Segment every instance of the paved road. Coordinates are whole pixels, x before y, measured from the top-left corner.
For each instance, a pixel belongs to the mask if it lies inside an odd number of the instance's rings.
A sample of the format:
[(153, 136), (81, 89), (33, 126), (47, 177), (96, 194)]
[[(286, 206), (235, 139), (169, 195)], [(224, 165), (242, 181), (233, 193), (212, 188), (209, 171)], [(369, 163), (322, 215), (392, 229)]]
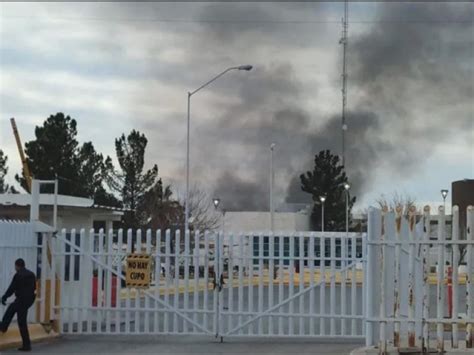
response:
[[(275, 354), (285, 355), (302, 354), (315, 354), (348, 355), (350, 351), (363, 345), (359, 343), (339, 341), (337, 343), (321, 340), (296, 340), (266, 339), (232, 339), (221, 344), (206, 337), (184, 336), (175, 337), (164, 336), (68, 336), (59, 340), (48, 343), (35, 345), (32, 353), (45, 354), (156, 354), (164, 355), (171, 354), (185, 355), (190, 354), (223, 354), (227, 355), (238, 354), (254, 355)], [(0, 352), (2, 354), (19, 353), (15, 350)]]

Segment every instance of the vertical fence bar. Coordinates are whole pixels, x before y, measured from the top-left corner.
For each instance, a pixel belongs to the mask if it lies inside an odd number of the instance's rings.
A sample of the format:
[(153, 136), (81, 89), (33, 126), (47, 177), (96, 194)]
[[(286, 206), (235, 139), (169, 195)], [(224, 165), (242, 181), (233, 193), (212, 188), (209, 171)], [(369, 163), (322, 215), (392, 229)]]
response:
[[(188, 229), (185, 233), (184, 250), (184, 255), (185, 253), (184, 260), (184, 312), (188, 317), (189, 313), (189, 284), (190, 286), (189, 279), (190, 257), (190, 232)], [(183, 322), (183, 332), (186, 333), (188, 332), (188, 323), (185, 319)]]
[(351, 336), (357, 336), (357, 324), (355, 318), (357, 314), (357, 255), (357, 240), (356, 236), (352, 236), (351, 241), (351, 259), (352, 265), (351, 272), (352, 270), (351, 277), (351, 314), (352, 318), (351, 323)]
[[(135, 292), (134, 313), (135, 317), (134, 328), (135, 333), (140, 333), (140, 326), (141, 324), (140, 319), (141, 301), (142, 293), (140, 289), (135, 288)], [(136, 247), (135, 252), (139, 254), (142, 254), (142, 233), (141, 229), (137, 229), (139, 230), (136, 230)]]
[(97, 297), (97, 306), (96, 333), (102, 333), (102, 321), (104, 294), (103, 289), (104, 279), (103, 281), (104, 271), (102, 265), (103, 265), (104, 243), (104, 230), (100, 228), (99, 233), (98, 252), (97, 259), (101, 262), (97, 264), (98, 272), (98, 279), (97, 288), (98, 292)]
[[(238, 285), (238, 314), (239, 312), (238, 321), (238, 325), (242, 324), (243, 318), (242, 319), (243, 307), (243, 299), (244, 295), (243, 292), (244, 288), (243, 287), (243, 283), (244, 273), (243, 273), (246, 261), (244, 257), (244, 237), (240, 232), (238, 240), (238, 244), (240, 261), (238, 271), (239, 284)], [(243, 334), (242, 327), (239, 330), (239, 335)]]
[[(264, 259), (264, 237), (260, 232), (259, 239), (259, 257), (258, 262), (259, 267), (258, 290), (258, 314), (261, 314), (263, 311), (263, 300), (264, 296), (263, 287), (264, 277), (263, 279)], [(263, 320), (261, 316), (258, 320), (258, 335), (263, 335)]]
[[(247, 320), (251, 319), (252, 315), (254, 311), (253, 306), (253, 266), (254, 268), (253, 261), (253, 256), (254, 236), (252, 231), (249, 235), (248, 252), (247, 251), (248, 259), (248, 318)], [(248, 331), (249, 336), (255, 332), (253, 325), (249, 323)]]
[[(179, 290), (180, 268), (180, 250), (181, 246), (180, 235), (180, 230), (175, 231), (174, 259), (174, 292), (173, 307), (177, 310), (179, 307)], [(178, 316), (176, 312), (174, 312), (173, 323), (173, 331), (175, 334), (179, 332), (178, 324), (178, 320), (179, 322)]]
[(319, 321), (320, 319), (320, 334), (321, 336), (325, 335), (326, 331), (325, 331), (326, 309), (325, 295), (326, 291), (326, 276), (325, 265), (326, 261), (325, 240), (324, 234), (321, 234), (320, 239), (320, 305), (319, 310), (320, 316)]
[[(94, 277), (95, 263), (91, 258), (89, 265), (88, 274), (89, 285), (87, 288), (89, 291), (88, 299), (90, 299), (90, 303), (87, 303), (92, 307), (88, 313), (87, 320), (87, 327), (86, 329), (87, 333), (93, 333), (93, 324), (92, 324), (94, 312), (97, 312), (97, 308), (93, 304), (94, 295), (97, 298), (97, 286), (95, 291), (93, 288)], [(95, 231), (93, 228), (89, 230), (89, 234), (88, 247), (89, 255), (93, 256), (95, 249)]]
[(459, 247), (456, 243), (459, 239), (459, 206), (452, 206), (452, 241), (454, 242), (452, 246), (453, 259), (452, 266), (452, 296), (453, 300), (452, 311), (452, 346), (454, 349), (458, 348), (459, 343), (458, 322), (459, 305), (458, 302), (459, 289), (458, 270), (460, 255)]
[(368, 218), (368, 232), (367, 237), (368, 241), (367, 246), (367, 260), (364, 272), (366, 275), (366, 284), (364, 288), (366, 293), (365, 296), (365, 310), (366, 346), (370, 346), (374, 345), (374, 327), (372, 319), (374, 316), (373, 302), (374, 304), (374, 295), (373, 291), (377, 288), (375, 276), (375, 271), (377, 267), (376, 250), (377, 246), (373, 243), (379, 239), (381, 214), (377, 209), (370, 208)]
[[(69, 298), (68, 303), (69, 307), (68, 330), (69, 334), (74, 332), (73, 325), (74, 327), (75, 306), (75, 294), (78, 292), (74, 292), (75, 268), (75, 256), (76, 252), (74, 248), (69, 244), (69, 273), (68, 277), (69, 287)], [(72, 228), (70, 236), (70, 241), (72, 245), (76, 245), (76, 230)]]
[(422, 351), (427, 351), (429, 347), (429, 324), (427, 320), (429, 317), (430, 294), (429, 273), (430, 269), (429, 260), (429, 250), (430, 228), (430, 209), (429, 205), (424, 207), (423, 228), (423, 242), (424, 240), (423, 249), (423, 304), (423, 313), (422, 347)]
[[(274, 294), (273, 296), (274, 289), (275, 269), (274, 258), (275, 260), (274, 241), (274, 237), (273, 232), (270, 232), (268, 237), (269, 243), (269, 276), (268, 303), (268, 307), (274, 307)], [(274, 334), (274, 322), (275, 318), (271, 315), (269, 318), (269, 334), (272, 335)]]
[[(80, 241), (81, 249), (79, 259), (80, 257), (79, 266), (80, 266), (79, 273), (80, 296), (80, 316), (78, 320), (78, 333), (83, 333), (83, 325), (86, 320), (87, 322), (88, 304), (88, 296), (87, 292), (89, 291), (88, 285), (88, 281), (90, 281), (90, 278), (86, 277), (87, 268), (86, 267), (86, 252), (85, 254), (86, 246), (86, 234), (84, 229), (80, 229)], [(50, 280), (53, 282), (53, 279)]]
[(346, 262), (346, 251), (347, 245), (346, 243), (348, 235), (346, 234), (343, 236), (341, 236), (341, 248), (340, 257), (341, 255), (340, 267), (341, 271), (344, 267), (344, 270), (340, 272), (341, 286), (341, 309), (340, 314), (342, 315), (341, 322), (341, 335), (346, 335), (346, 321), (345, 317), (347, 316), (347, 298), (346, 293), (347, 271), (345, 270)]
[(59, 268), (59, 277), (60, 293), (61, 295), (59, 304), (60, 308), (59, 321), (59, 325), (60, 333), (66, 332), (65, 331), (64, 323), (66, 319), (66, 314), (68, 315), (69, 311), (64, 306), (68, 305), (65, 301), (64, 292), (65, 294), (65, 285), (66, 263), (66, 243), (63, 241), (67, 239), (67, 233), (65, 229), (62, 229), (62, 240), (59, 246), (60, 260), (61, 260)]
[(43, 324), (46, 320), (46, 282), (48, 271), (47, 246), (47, 233), (40, 233), (41, 237), (41, 278), (40, 283), (41, 281), (40, 290), (40, 320)]
[[(445, 292), (444, 288), (445, 270), (444, 266), (445, 262), (445, 212), (443, 206), (439, 207), (438, 234), (438, 241), (440, 242), (439, 246), (438, 255), (437, 282), (437, 316), (438, 320), (443, 319), (444, 317), (444, 312)], [(444, 327), (442, 322), (437, 322), (437, 349), (440, 353), (444, 351), (444, 340), (443, 336), (444, 331)]]
[[(145, 301), (144, 305), (146, 310), (144, 313), (145, 313), (145, 320), (144, 331), (146, 334), (150, 333), (150, 296), (146, 294), (144, 294)], [(146, 238), (145, 253), (151, 257), (151, 237), (152, 233), (151, 229), (147, 229), (146, 234)]]
[[(415, 235), (416, 219), (416, 209), (414, 205), (409, 208), (409, 242), (411, 243), (409, 246), (409, 258), (408, 262), (409, 274), (408, 278), (409, 296), (408, 300), (409, 302), (408, 316), (411, 320), (415, 318), (415, 261), (416, 253), (415, 255), (416, 248), (415, 244), (416, 239)], [(415, 347), (416, 343), (415, 321), (408, 322), (408, 347)]]
[(396, 214), (395, 219), (396, 228), (395, 237), (396, 241), (395, 248), (395, 255), (394, 262), (395, 266), (394, 287), (394, 314), (397, 321), (394, 322), (394, 346), (398, 348), (400, 347), (400, 338), (401, 324), (399, 320), (400, 318), (400, 296), (401, 258), (401, 242), (402, 244), (401, 230), (403, 214), (403, 207), (399, 204), (395, 209)]
[[(281, 235), (278, 237), (279, 243), (278, 247), (279, 249), (278, 272), (279, 272), (278, 295), (278, 301), (279, 305), (282, 301), (284, 296), (284, 242), (284, 237), (285, 236)], [(282, 335), (284, 331), (283, 326), (284, 317), (279, 315), (278, 323), (278, 335)], [(279, 307), (278, 312), (279, 314), (283, 314), (283, 307)]]
[(381, 354), (387, 354), (386, 325), (386, 316), (385, 305), (386, 297), (385, 299), (386, 280), (385, 275), (387, 248), (385, 242), (387, 224), (386, 220), (388, 209), (385, 205), (382, 210), (381, 221), (381, 231), (379, 240), (382, 244), (380, 246), (380, 256), (379, 263), (380, 281), (379, 292), (380, 290), (379, 309), (379, 315), (380, 319), (379, 326), (379, 330), (380, 350)]
[(221, 231), (218, 235), (218, 245), (219, 251), (218, 256), (219, 266), (218, 279), (217, 279), (219, 287), (217, 289), (217, 295), (219, 302), (218, 315), (217, 320), (218, 318), (218, 326), (217, 328), (218, 332), (215, 336), (220, 336), (220, 341), (223, 342), (223, 335), (222, 337), (223, 332), (222, 328), (223, 324), (223, 313), (222, 311), (224, 307), (224, 294), (223, 290), (224, 286), (224, 245), (225, 233)]
[[(200, 267), (200, 262), (199, 264), (200, 257), (199, 252), (200, 254), (200, 234), (198, 229), (194, 234), (194, 258), (193, 263), (194, 261), (194, 282), (193, 305), (193, 320), (196, 324), (198, 322), (199, 300), (200, 288), (199, 290)], [(194, 326), (193, 332), (197, 332), (198, 328)]]
[[(171, 286), (170, 283), (172, 277), (171, 268), (170, 258), (171, 250), (171, 233), (169, 229), (165, 231), (165, 274), (164, 297), (164, 303), (169, 304), (170, 297), (169, 292)], [(164, 333), (169, 335), (170, 331), (170, 313), (168, 309), (164, 309)]]
[(234, 264), (233, 252), (234, 248), (234, 234), (230, 233), (229, 237), (228, 258), (228, 264), (227, 268), (228, 278), (228, 308), (229, 312), (228, 321), (228, 330), (232, 329), (233, 326), (232, 321), (234, 317), (233, 313), (234, 309)]
[[(362, 246), (362, 250), (361, 254), (363, 255), (362, 266), (362, 288), (361, 286), (362, 292), (361, 299), (362, 303), (361, 307), (362, 311), (362, 315), (366, 320), (367, 316), (367, 292), (368, 294), (367, 287), (368, 283), (367, 280), (367, 276), (368, 245), (367, 240), (368, 242), (368, 233), (367, 236), (362, 238), (361, 242)], [(367, 332), (366, 321), (362, 320), (361, 322), (362, 334), (367, 337)]]
[(154, 294), (156, 299), (154, 300), (154, 322), (153, 329), (156, 334), (160, 332), (159, 322), (160, 316), (160, 304), (155, 300), (160, 298), (161, 282), (161, 278), (162, 270), (161, 262), (162, 248), (161, 250), (162, 242), (162, 234), (160, 229), (156, 231), (155, 238), (155, 285)]
[(472, 323), (472, 319), (474, 315), (473, 306), (474, 300), (474, 296), (473, 277), (474, 273), (473, 260), (473, 252), (474, 232), (474, 207), (470, 205), (467, 209), (467, 233), (466, 238), (468, 243), (466, 249), (467, 247), (466, 256), (467, 260), (466, 281), (466, 316), (469, 321), (466, 328), (466, 347), (470, 349), (474, 347), (474, 324)]
[(121, 320), (122, 314), (121, 310), (122, 306), (121, 298), (122, 292), (122, 281), (121, 277), (123, 269), (122, 263), (123, 257), (123, 229), (119, 229), (117, 236), (117, 271), (116, 292), (116, 296), (115, 303), (116, 301), (115, 322), (115, 333), (121, 333)]
[(331, 312), (330, 321), (330, 335), (332, 336), (336, 335), (336, 321), (335, 317), (336, 311), (336, 237), (334, 236), (330, 238), (330, 265), (331, 269), (330, 274), (330, 314)]
[[(300, 292), (304, 289), (305, 269), (304, 261), (305, 259), (305, 237), (301, 234), (299, 237), (299, 275), (298, 273), (299, 281), (299, 285), (298, 292)], [(304, 297), (303, 295), (299, 297), (299, 330), (298, 334), (303, 336), (305, 331), (304, 328), (304, 322), (305, 318), (303, 316), (306, 312), (304, 304)]]
[(309, 335), (315, 335), (314, 302), (315, 302), (314, 297), (315, 279), (314, 281), (315, 275), (315, 236), (312, 232), (309, 238), (309, 246), (308, 261), (310, 268), (310, 284), (309, 307), (310, 318), (309, 325)]
[[(210, 256), (209, 251), (209, 232), (205, 230), (204, 237), (204, 284), (203, 303), (204, 315), (203, 320), (203, 324), (205, 329), (209, 329), (208, 326), (208, 321), (209, 315), (208, 317), (209, 308), (208, 304), (209, 284), (209, 260)], [(215, 252), (214, 257), (215, 259)]]
[[(126, 334), (130, 334), (131, 330), (131, 326), (130, 328), (131, 322), (131, 291), (129, 287), (127, 287), (126, 290), (126, 301), (125, 328), (125, 332)], [(127, 233), (127, 238), (126, 253), (127, 257), (132, 251), (132, 245), (133, 241), (132, 234), (132, 230), (128, 228)]]
[(50, 288), (50, 319), (55, 325), (57, 321), (57, 314), (58, 310), (56, 309), (56, 305), (58, 305), (57, 293), (56, 292), (57, 280), (56, 269), (57, 265), (56, 260), (57, 259), (56, 252), (56, 239), (51, 235), (48, 239), (49, 245), (51, 252), (52, 256), (51, 261)]
[(214, 246), (215, 250), (214, 259), (214, 275), (213, 304), (213, 331), (217, 339), (219, 328), (219, 310), (220, 312), (219, 305), (220, 307), (219, 300), (219, 289), (218, 291), (219, 279), (220, 252), (219, 241), (219, 232), (214, 232)]
[(293, 299), (294, 291), (294, 285), (295, 279), (294, 281), (295, 263), (295, 235), (291, 233), (289, 243), (290, 250), (289, 248), (290, 257), (289, 258), (290, 262), (290, 266), (289, 271), (290, 271), (289, 280), (289, 296), (290, 300), (289, 307), (289, 314), (288, 318), (289, 324), (289, 335), (294, 335), (294, 297)]
[(111, 333), (111, 311), (112, 301), (111, 303), (112, 297), (112, 279), (113, 275), (110, 270), (112, 270), (113, 250), (113, 229), (109, 229), (106, 241), (107, 250), (106, 263), (107, 267), (106, 274), (107, 276), (105, 286), (106, 284), (106, 290), (105, 294), (106, 300), (105, 304), (107, 309), (106, 314), (106, 333)]

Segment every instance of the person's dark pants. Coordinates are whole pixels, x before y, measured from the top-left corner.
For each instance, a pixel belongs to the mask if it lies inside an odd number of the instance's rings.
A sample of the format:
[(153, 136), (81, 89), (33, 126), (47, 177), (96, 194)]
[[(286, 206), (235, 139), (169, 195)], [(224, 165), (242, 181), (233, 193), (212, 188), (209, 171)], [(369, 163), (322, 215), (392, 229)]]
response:
[(28, 330), (27, 321), (28, 309), (33, 305), (34, 301), (28, 302), (21, 302), (16, 300), (11, 304), (10, 304), (4, 314), (2, 321), (0, 325), (0, 331), (6, 332), (15, 314), (17, 315), (17, 320), (19, 329), (23, 344), (23, 348), (27, 349), (31, 348), (31, 344)]

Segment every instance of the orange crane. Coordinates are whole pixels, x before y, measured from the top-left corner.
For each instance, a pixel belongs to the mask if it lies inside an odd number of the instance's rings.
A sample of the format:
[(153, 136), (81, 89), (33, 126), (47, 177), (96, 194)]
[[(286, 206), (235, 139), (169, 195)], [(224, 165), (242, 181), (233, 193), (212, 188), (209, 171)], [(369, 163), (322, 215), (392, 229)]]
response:
[(27, 160), (24, 153), (16, 123), (14, 118), (11, 118), (10, 120), (13, 131), (17, 145), (17, 146), (20, 156), (23, 168), (23, 173), (26, 180), (27, 187), (27, 191), (31, 194), (31, 181), (32, 179)]

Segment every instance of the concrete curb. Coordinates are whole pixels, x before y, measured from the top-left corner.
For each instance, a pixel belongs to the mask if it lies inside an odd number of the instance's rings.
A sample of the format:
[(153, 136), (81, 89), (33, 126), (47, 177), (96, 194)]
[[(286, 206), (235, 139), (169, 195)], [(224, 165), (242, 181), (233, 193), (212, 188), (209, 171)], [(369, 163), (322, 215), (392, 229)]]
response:
[[(4, 350), (21, 346), (22, 344), (21, 338), (18, 327), (16, 325), (12, 325), (6, 333), (0, 333), (0, 350)], [(41, 324), (34, 323), (36, 324), (30, 324), (28, 325), (31, 341), (33, 343), (39, 342), (55, 338), (59, 336), (58, 334), (53, 331), (47, 332)]]

